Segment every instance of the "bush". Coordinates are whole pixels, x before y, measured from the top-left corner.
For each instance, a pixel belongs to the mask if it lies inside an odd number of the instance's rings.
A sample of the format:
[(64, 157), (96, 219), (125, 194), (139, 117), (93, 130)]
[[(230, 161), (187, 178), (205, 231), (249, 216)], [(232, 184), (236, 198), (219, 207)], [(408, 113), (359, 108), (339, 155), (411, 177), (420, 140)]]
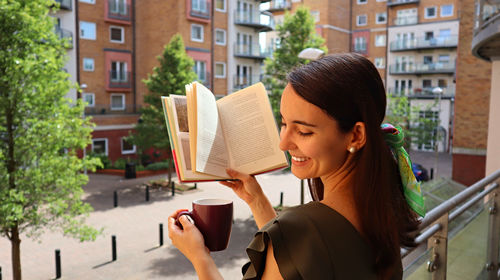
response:
[(168, 169), (169, 165), (169, 163), (164, 161), (162, 162), (158, 162), (149, 164), (146, 168), (146, 170), (153, 170), (151, 171), (163, 170)]
[(111, 160), (104, 154), (102, 154), (90, 153), (89, 156), (94, 158), (98, 158), (101, 160), (102, 166), (103, 167), (98, 167), (98, 169), (106, 169), (110, 168), (112, 164), (111, 165)]
[(136, 171), (143, 171), (147, 169), (142, 165), (136, 165)]
[(113, 165), (114, 168), (117, 169), (125, 169), (125, 167), (127, 162), (124, 158), (120, 158), (118, 159), (117, 159)]

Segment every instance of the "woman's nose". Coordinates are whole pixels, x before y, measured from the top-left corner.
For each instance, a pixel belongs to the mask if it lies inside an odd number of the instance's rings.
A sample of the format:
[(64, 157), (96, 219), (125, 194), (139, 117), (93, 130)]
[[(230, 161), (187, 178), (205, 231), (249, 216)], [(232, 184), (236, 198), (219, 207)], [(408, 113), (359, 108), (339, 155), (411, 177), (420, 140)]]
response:
[(282, 129), (280, 132), (280, 139), (279, 148), (283, 151), (292, 150), (295, 145), (294, 145), (290, 136), (286, 129), (282, 128)]

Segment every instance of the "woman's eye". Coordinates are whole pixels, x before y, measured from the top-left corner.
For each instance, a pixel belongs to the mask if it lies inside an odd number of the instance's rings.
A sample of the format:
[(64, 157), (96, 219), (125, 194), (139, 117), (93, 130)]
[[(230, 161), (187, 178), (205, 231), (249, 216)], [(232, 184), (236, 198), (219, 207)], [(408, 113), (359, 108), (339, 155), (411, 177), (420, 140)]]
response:
[(313, 134), (312, 132), (302, 132), (300, 131), (297, 133), (301, 136), (309, 136)]

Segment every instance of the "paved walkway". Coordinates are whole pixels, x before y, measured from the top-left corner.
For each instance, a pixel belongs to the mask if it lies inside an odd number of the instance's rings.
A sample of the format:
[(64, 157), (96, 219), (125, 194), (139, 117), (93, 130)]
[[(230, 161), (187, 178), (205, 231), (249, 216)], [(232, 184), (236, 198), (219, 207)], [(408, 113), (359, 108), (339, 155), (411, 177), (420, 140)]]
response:
[[(226, 279), (241, 279), (241, 267), (247, 260), (245, 249), (257, 229), (248, 206), (229, 189), (217, 183), (199, 183), (197, 189), (172, 196), (170, 190), (151, 190), (149, 203), (145, 201), (145, 188), (140, 186), (143, 181), (167, 177), (163, 176), (125, 180), (117, 176), (91, 174), (89, 183), (85, 188), (85, 200), (93, 205), (95, 211), (87, 218), (88, 223), (98, 228), (103, 228), (103, 234), (94, 242), (81, 243), (74, 239), (66, 238), (59, 233), (47, 232), (41, 235), (38, 242), (22, 236), (21, 251), (23, 280), (55, 279), (55, 250), (60, 248), (61, 254), (63, 279), (103, 279), (107, 280), (122, 279), (196, 279), (194, 270), (189, 262), (176, 248), (171, 245), (167, 235), (167, 216), (179, 208), (191, 208), (191, 201), (201, 198), (226, 198), (234, 201), (234, 216), (235, 220), (228, 249), (213, 254), (217, 265)], [(284, 205), (296, 205), (300, 203), (300, 181), (290, 173), (261, 174), (257, 178), (273, 205), (279, 205), (280, 193), (284, 192)], [(0, 238), (0, 266), (2, 270), (3, 279), (12, 279), (10, 243), (6, 238)], [(116, 235), (118, 261), (111, 262), (111, 235)], [(420, 158), (416, 161), (427, 167), (425, 161), (433, 161), (432, 153), (418, 153), (412, 157)], [(164, 246), (159, 247), (159, 223), (164, 224)], [(440, 170), (451, 169), (451, 161), (440, 161)], [(113, 193), (116, 189), (118, 196), (118, 208), (113, 208)], [(311, 200), (307, 189), (305, 195), (306, 202)]]

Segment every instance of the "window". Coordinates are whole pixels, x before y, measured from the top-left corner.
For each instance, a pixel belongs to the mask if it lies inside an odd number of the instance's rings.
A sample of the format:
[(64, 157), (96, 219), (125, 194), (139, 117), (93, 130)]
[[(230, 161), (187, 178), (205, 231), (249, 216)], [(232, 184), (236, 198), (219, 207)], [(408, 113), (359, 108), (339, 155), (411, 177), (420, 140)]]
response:
[(367, 2), (367, 0), (357, 0), (357, 4), (359, 5), (360, 4), (366, 4)]
[(205, 0), (191, 0), (191, 9), (196, 12), (204, 13), (208, 12), (207, 7), (207, 1)]
[(424, 56), (423, 58), (423, 62), (424, 66), (426, 64), (432, 64), (433, 61), (433, 57), (431, 56)]
[(441, 29), (439, 32), (439, 38), (443, 39), (447, 39), (451, 37), (451, 29)]
[(440, 15), (442, 17), (446, 17), (453, 16), (453, 4), (449, 4), (451, 5), (442, 5), (440, 11), (441, 12)]
[(96, 24), (92, 22), (90, 22), (80, 21), (80, 36), (82, 39), (95, 40), (96, 40)]
[(428, 19), (431, 18), (436, 18), (437, 14), (437, 9), (434, 5), (433, 7), (426, 7), (425, 9), (425, 13), (424, 18)]
[(112, 42), (119, 43), (123, 43), (124, 41), (124, 28), (122, 27), (111, 26), (110, 29), (110, 41)]
[(109, 9), (110, 13), (114, 14), (127, 15), (127, 9), (126, 0), (108, 0), (109, 2)]
[(83, 58), (83, 71), (87, 71), (91, 72), (94, 71), (94, 59), (92, 58)]
[(376, 35), (375, 40), (375, 46), (379, 47), (384, 46), (386, 46), (386, 35)]
[(215, 78), (225, 78), (226, 76), (226, 64), (222, 62), (216, 62), (215, 65)]
[(92, 152), (96, 153), (97, 154), (101, 154), (108, 155), (108, 143), (107, 138), (95, 138), (97, 139), (92, 139)]
[(191, 24), (191, 40), (197, 42), (203, 42), (203, 26), (201, 25), (195, 24)]
[(131, 154), (135, 153), (136, 149), (136, 146), (131, 143), (128, 141), (127, 141), (125, 137), (122, 137), (121, 140), (121, 153), (124, 154)]
[(442, 55), (439, 55), (438, 58), (438, 62), (443, 63), (449, 63), (450, 59), (450, 55), (446, 54)]
[(442, 88), (443, 89), (447, 88), (447, 80), (442, 79), (438, 79), (438, 87)]
[(83, 100), (88, 104), (85, 106), (90, 107), (94, 107), (95, 105), (95, 94), (93, 93), (83, 93)]
[(431, 88), (432, 86), (432, 80), (428, 79), (424, 79), (422, 82), (422, 88)]
[(357, 16), (357, 26), (363, 26), (367, 24), (367, 15), (361, 15)]
[(376, 24), (385, 24), (387, 21), (387, 16), (386, 12), (382, 13), (377, 13), (376, 16)]
[(124, 110), (125, 108), (125, 95), (123, 94), (111, 94), (111, 110)]
[(82, 2), (91, 4), (95, 4), (95, 0), (79, 0), (79, 2)]
[(318, 11), (311, 11), (310, 13), (313, 18), (315, 23), (319, 22), (320, 20), (320, 12)]
[(377, 68), (385, 68), (385, 59), (382, 57), (377, 57), (376, 59), (375, 57), (374, 63)]
[(116, 82), (128, 82), (127, 63), (125, 62), (112, 61), (111, 64), (111, 71), (110, 75), (111, 81)]
[(199, 80), (203, 82), (204, 82), (207, 80), (206, 73), (206, 63), (203, 61), (196, 61), (195, 59), (193, 69), (194, 71), (197, 75)]
[(425, 32), (425, 40), (430, 40), (434, 38), (434, 33), (431, 31), (427, 32)]
[(215, 7), (216, 10), (222, 12), (226, 12), (226, 0), (216, 0)]
[(215, 32), (215, 43), (218, 45), (226, 45), (226, 30), (220, 29), (216, 29)]
[(359, 37), (355, 38), (355, 43), (354, 50), (357, 51), (366, 51), (366, 38), (364, 37)]

